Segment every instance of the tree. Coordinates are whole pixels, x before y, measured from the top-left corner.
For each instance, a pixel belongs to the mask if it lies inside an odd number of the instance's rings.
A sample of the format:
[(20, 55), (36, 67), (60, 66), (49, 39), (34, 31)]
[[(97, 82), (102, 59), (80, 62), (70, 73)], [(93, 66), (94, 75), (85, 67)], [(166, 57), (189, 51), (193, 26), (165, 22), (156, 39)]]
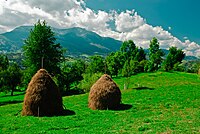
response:
[(131, 69), (129, 61), (127, 60), (124, 65), (122, 69), (122, 76), (126, 77), (130, 77), (131, 75)]
[(136, 56), (138, 49), (135, 44), (132, 40), (127, 40), (129, 41), (125, 41), (123, 42), (121, 47), (120, 50), (124, 55), (126, 60), (134, 59), (135, 55)]
[(140, 62), (144, 60), (146, 60), (146, 54), (143, 48), (141, 46), (139, 50), (138, 48), (138, 50), (135, 57), (134, 56), (134, 60)]
[(86, 67), (86, 65), (84, 61), (79, 59), (79, 60), (76, 61), (71, 64), (71, 65), (69, 64), (63, 67), (62, 72), (63, 77), (64, 81), (63, 83), (67, 91), (68, 90), (70, 89), (72, 84), (76, 86), (79, 84), (77, 83), (83, 79), (83, 76), (82, 76), (85, 71)]
[(119, 52), (115, 52), (109, 53), (111, 54), (106, 57), (107, 73), (111, 75), (111, 78), (113, 75), (117, 76), (119, 72), (119, 70), (123, 68), (124, 60), (125, 59), (122, 53), (118, 51)]
[(0, 54), (0, 71), (5, 70), (8, 68), (9, 64), (9, 62), (8, 57), (2, 54)]
[(147, 65), (148, 65), (147, 70), (149, 72), (155, 71), (159, 69), (161, 66), (162, 60), (162, 56), (164, 56), (164, 52), (159, 48), (159, 44), (158, 40), (154, 37), (150, 42), (149, 55), (149, 61)]
[(54, 32), (51, 30), (50, 26), (47, 26), (47, 24), (45, 21), (41, 22), (40, 20), (34, 25), (34, 29), (30, 31), (30, 33), (28, 37), (25, 41), (25, 44), (23, 48), (24, 56), (25, 58), (24, 63), (28, 70), (30, 75), (28, 77), (32, 76), (38, 70), (41, 68), (44, 68), (53, 76), (58, 73), (60, 73), (59, 63), (63, 60), (63, 50), (60, 44), (55, 44), (56, 40)]
[(94, 55), (96, 56), (91, 56), (90, 59), (91, 60), (86, 70), (86, 73), (94, 74), (95, 73), (105, 73), (105, 65), (103, 57), (102, 57), (98, 55)]
[(7, 90), (11, 91), (11, 95), (12, 97), (15, 90), (16, 90), (16, 86), (20, 84), (21, 82), (22, 74), (19, 66), (15, 63), (13, 63), (13, 64), (9, 66), (7, 70), (2, 71), (0, 74), (0, 78), (3, 85), (3, 87), (6, 91)]
[(175, 66), (176, 65), (177, 67), (179, 63), (180, 64), (182, 60), (183, 60), (185, 56), (184, 52), (180, 49), (177, 49), (177, 47), (170, 47), (169, 50), (169, 52), (167, 56), (165, 61), (164, 62), (164, 67), (165, 71), (169, 71), (173, 69)]

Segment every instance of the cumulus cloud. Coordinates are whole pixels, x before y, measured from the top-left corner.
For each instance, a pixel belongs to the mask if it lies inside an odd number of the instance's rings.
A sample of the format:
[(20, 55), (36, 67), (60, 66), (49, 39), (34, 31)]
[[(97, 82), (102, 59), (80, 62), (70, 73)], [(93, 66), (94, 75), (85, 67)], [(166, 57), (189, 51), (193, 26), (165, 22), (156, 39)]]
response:
[(139, 15), (138, 16), (136, 11), (135, 13), (133, 9), (132, 11), (127, 10), (126, 12), (122, 12), (119, 14), (115, 13), (115, 20), (116, 30), (120, 32), (129, 32), (135, 29), (136, 29), (144, 24), (145, 24), (145, 20), (141, 17)]
[[(148, 24), (144, 18), (137, 14), (137, 12), (133, 10), (131, 11), (128, 10), (120, 12), (114, 11), (107, 12), (99, 10), (100, 11), (95, 11), (87, 7), (84, 0), (51, 0), (47, 1), (41, 0), (34, 0), (30, 1), (26, 0), (0, 0), (0, 17), (3, 18), (0, 22), (0, 33), (7, 31), (21, 25), (33, 25), (38, 19), (45, 20), (49, 23), (48, 24), (54, 27), (60, 28), (81, 27), (99, 34), (102, 36), (109, 37), (122, 41), (131, 39), (139, 46), (146, 48), (148, 48), (151, 38), (155, 37), (159, 40), (161, 48), (167, 49), (172, 46), (175, 46), (184, 50), (187, 55), (200, 56), (200, 45), (185, 38), (184, 43), (170, 33), (171, 27), (167, 27), (169, 31), (164, 30), (161, 26), (152, 26)], [(112, 22), (112, 29), (110, 26), (110, 22)]]
[(65, 19), (68, 25), (68, 27), (73, 26), (78, 27), (82, 27), (88, 30), (95, 31), (102, 31), (106, 30), (108, 26), (107, 22), (109, 21), (109, 14), (103, 11), (99, 11), (96, 13), (92, 10), (88, 8), (82, 9), (84, 8), (80, 8), (76, 9), (72, 9), (66, 12)]

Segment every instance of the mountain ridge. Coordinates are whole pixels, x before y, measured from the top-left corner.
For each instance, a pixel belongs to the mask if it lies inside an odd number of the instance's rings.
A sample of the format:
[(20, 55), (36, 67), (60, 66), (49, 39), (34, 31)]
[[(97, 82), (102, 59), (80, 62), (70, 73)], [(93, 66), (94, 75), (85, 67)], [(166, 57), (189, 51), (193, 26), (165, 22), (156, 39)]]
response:
[[(122, 42), (108, 37), (102, 37), (94, 32), (88, 31), (82, 28), (76, 27), (73, 28), (65, 29), (52, 28), (52, 30), (55, 34), (56, 40), (57, 38), (56, 43), (60, 43), (62, 47), (67, 49), (68, 50), (68, 54), (73, 55), (79, 55), (83, 54), (92, 55), (97, 54), (104, 55), (113, 51), (117, 51), (120, 47)], [(24, 40), (29, 36), (30, 30), (34, 28), (33, 26), (20, 26), (9, 32), (4, 33), (0, 35), (0, 52), (20, 52), (23, 45)]]

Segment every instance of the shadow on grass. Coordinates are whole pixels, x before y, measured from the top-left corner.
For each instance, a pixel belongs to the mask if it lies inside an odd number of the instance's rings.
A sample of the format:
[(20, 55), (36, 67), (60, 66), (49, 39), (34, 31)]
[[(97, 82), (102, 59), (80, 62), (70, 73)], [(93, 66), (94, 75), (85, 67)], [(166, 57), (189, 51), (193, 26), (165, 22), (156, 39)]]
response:
[(52, 117), (65, 116), (75, 115), (76, 113), (74, 111), (67, 109), (65, 109), (60, 113), (47, 115), (41, 115), (37, 117)]
[(138, 88), (133, 88), (131, 89), (142, 90), (154, 90), (156, 88), (143, 87), (136, 87)]
[(68, 90), (65, 94), (64, 92), (63, 96), (67, 96), (76, 95), (85, 94), (85, 92), (81, 89), (70, 89), (72, 90)]
[(14, 100), (12, 101), (8, 101), (0, 102), (0, 106), (11, 104), (14, 104), (24, 102), (22, 101), (18, 101)]
[(128, 104), (120, 104), (119, 107), (118, 107), (114, 109), (110, 109), (116, 111), (121, 111), (128, 110), (132, 108), (132, 105)]
[(68, 109), (66, 109), (62, 112), (63, 113), (57, 116), (67, 116), (73, 115), (77, 114), (73, 111)]

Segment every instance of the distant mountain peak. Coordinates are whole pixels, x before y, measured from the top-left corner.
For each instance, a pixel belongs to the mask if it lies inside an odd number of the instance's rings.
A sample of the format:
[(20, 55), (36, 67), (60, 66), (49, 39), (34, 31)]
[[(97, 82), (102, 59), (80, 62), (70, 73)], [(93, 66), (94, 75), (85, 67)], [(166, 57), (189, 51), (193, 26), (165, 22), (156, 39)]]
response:
[[(103, 37), (91, 31), (78, 27), (74, 27), (75, 28), (64, 29), (52, 28), (52, 31), (56, 32), (55, 33), (55, 37), (57, 38), (57, 42), (61, 44), (63, 47), (67, 49), (69, 54), (76, 55), (81, 55), (85, 54), (89, 55), (98, 54), (104, 55), (110, 52), (114, 51), (119, 50), (120, 47), (122, 42), (111, 38)], [(11, 31), (6, 33), (0, 34), (0, 52), (4, 51), (5, 52), (15, 52), (21, 50), (24, 41), (28, 36), (30, 32), (30, 30), (34, 28), (33, 26), (20, 26)]]

